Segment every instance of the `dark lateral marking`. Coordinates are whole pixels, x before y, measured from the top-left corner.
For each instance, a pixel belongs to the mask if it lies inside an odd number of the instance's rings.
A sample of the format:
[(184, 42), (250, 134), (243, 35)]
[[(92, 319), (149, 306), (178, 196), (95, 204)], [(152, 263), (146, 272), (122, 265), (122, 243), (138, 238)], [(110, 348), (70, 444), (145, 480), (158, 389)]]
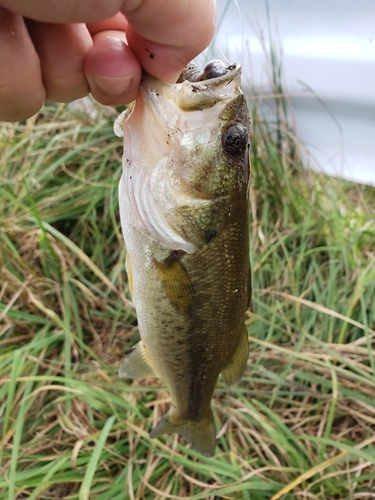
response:
[(149, 53), (149, 58), (153, 59), (154, 57), (154, 56), (150, 51), (150, 50), (146, 48), (145, 51)]
[(215, 237), (217, 235), (217, 231), (215, 230), (208, 230), (205, 234), (205, 238), (204, 236), (205, 242), (206, 244), (210, 243)]

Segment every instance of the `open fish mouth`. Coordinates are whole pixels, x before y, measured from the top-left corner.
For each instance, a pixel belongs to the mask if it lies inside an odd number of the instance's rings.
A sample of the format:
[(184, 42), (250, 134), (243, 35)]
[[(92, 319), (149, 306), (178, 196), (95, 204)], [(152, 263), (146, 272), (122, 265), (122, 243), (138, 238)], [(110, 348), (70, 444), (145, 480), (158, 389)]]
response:
[(213, 106), (224, 99), (233, 99), (238, 95), (240, 88), (241, 67), (239, 64), (226, 67), (220, 60), (213, 60), (208, 63), (202, 71), (193, 63), (187, 66), (181, 74), (177, 82), (183, 84), (178, 101), (179, 108), (187, 111), (191, 111), (195, 109), (204, 109)]

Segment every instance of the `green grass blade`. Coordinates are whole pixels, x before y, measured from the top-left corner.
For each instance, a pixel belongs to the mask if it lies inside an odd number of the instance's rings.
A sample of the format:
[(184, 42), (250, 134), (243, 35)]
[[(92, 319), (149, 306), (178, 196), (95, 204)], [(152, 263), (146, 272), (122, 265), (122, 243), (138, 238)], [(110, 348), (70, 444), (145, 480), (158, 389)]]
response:
[(116, 419), (116, 415), (112, 415), (105, 423), (97, 441), (95, 448), (92, 454), (85, 473), (80, 490), (79, 495), (79, 500), (89, 500), (90, 496), (90, 491), (92, 483), (103, 448), (106, 442), (107, 438)]

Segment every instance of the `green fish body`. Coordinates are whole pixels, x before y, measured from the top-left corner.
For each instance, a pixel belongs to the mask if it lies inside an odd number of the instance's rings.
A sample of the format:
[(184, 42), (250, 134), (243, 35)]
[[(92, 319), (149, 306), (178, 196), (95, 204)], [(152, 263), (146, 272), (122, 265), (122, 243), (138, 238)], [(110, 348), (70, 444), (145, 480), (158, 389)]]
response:
[(127, 270), (133, 299), (137, 314), (141, 340), (120, 368), (120, 377), (158, 376), (163, 380), (171, 396), (172, 407), (151, 432), (151, 437), (172, 432), (180, 433), (196, 450), (209, 457), (215, 451), (215, 432), (211, 402), (219, 374), (228, 385), (238, 382), (243, 374), (248, 356), (248, 338), (244, 320), (251, 293), (250, 283), (248, 197), (249, 167), (249, 118), (245, 99), (240, 89), (240, 65), (225, 68), (222, 75), (208, 77), (203, 73), (192, 77), (190, 69), (186, 74), (197, 81), (184, 80), (183, 75), (177, 84), (163, 83), (144, 73), (139, 95), (117, 127), (123, 129), (124, 142), (123, 173), (119, 189), (121, 223), (127, 249)]

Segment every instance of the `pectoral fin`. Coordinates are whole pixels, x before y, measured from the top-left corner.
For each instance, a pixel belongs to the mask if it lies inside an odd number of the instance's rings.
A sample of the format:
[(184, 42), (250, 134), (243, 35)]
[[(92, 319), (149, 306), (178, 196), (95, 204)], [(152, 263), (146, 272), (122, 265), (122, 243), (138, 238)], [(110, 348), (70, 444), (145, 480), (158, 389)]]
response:
[(119, 370), (119, 376), (123, 378), (152, 377), (158, 377), (151, 365), (148, 358), (147, 353), (144, 346), (142, 342), (139, 342), (135, 347), (133, 351), (126, 357)]
[(247, 364), (249, 350), (248, 335), (247, 329), (244, 323), (243, 327), (238, 345), (233, 356), (231, 360), (221, 374), (223, 380), (226, 385), (231, 385), (235, 384), (239, 382), (242, 376)]
[(169, 299), (172, 306), (181, 314), (186, 314), (189, 308), (193, 304), (194, 298), (194, 290), (187, 272), (182, 263), (180, 262), (178, 254), (176, 252), (172, 252), (171, 256), (167, 258), (164, 262), (153, 261), (156, 267), (164, 289)]

